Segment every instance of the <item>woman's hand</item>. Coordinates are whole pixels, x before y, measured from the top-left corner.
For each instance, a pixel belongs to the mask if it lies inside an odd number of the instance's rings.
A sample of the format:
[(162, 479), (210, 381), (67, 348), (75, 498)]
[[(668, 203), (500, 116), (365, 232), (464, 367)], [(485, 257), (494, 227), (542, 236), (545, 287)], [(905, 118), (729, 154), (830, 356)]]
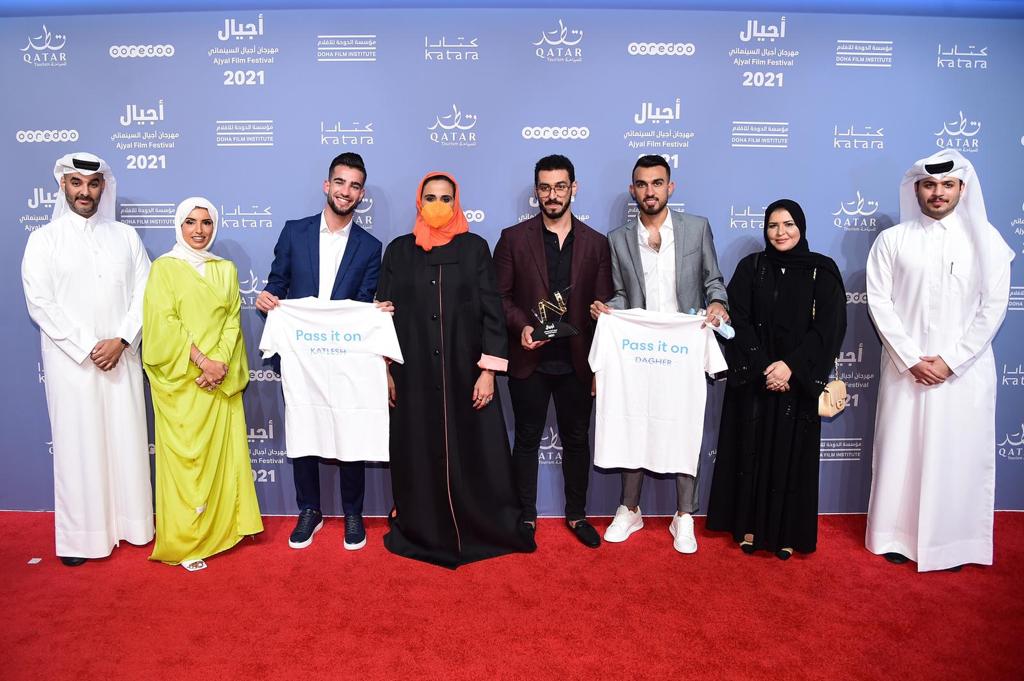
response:
[(202, 375), (197, 379), (196, 383), (202, 388), (211, 391), (220, 386), (224, 379), (228, 371), (228, 364), (207, 358), (202, 367)]
[(492, 401), (494, 394), (494, 372), (486, 369), (481, 371), (480, 376), (474, 385), (473, 394), (473, 408), (479, 410), (486, 406)]
[(789, 390), (789, 380), (792, 375), (792, 371), (785, 362), (779, 360), (769, 365), (763, 373), (766, 379), (766, 386), (768, 390), (780, 392), (785, 392)]
[(395, 407), (396, 403), (396, 397), (397, 395), (395, 382), (390, 372), (390, 364), (389, 364), (386, 371), (387, 379), (387, 383), (388, 401), (389, 407)]

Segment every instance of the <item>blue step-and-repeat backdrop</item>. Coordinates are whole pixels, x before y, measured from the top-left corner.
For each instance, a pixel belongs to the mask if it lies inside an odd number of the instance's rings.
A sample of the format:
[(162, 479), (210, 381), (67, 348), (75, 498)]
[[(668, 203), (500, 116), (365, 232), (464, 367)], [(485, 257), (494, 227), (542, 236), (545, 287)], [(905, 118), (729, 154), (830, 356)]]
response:
[[(46, 223), (58, 194), (51, 174), (55, 158), (72, 150), (92, 151), (108, 160), (118, 178), (118, 219), (136, 227), (153, 258), (172, 246), (174, 205), (188, 195), (205, 195), (221, 208), (222, 224), (215, 250), (238, 264), (243, 322), (252, 372), (245, 398), (254, 479), (264, 513), (295, 512), (291, 467), (286, 458), (281, 379), (255, 350), (265, 321), (252, 305), (268, 274), (274, 245), (285, 220), (315, 214), (323, 208), (322, 184), (330, 159), (345, 149), (361, 153), (368, 164), (367, 193), (356, 220), (384, 243), (412, 229), (416, 183), (430, 169), (450, 170), (460, 179), (469, 226), (494, 245), (501, 229), (538, 212), (531, 189), (533, 163), (544, 154), (563, 153), (575, 161), (579, 190), (573, 213), (603, 233), (636, 215), (627, 193), (632, 163), (642, 153), (664, 154), (678, 184), (670, 206), (709, 217), (727, 280), (741, 257), (762, 247), (763, 207), (780, 196), (797, 199), (807, 212), (811, 247), (834, 257), (845, 274), (850, 324), (839, 363), (852, 396), (849, 410), (821, 430), (821, 512), (862, 512), (867, 508), (880, 348), (865, 308), (865, 259), (875, 237), (898, 220), (898, 183), (911, 162), (944, 147), (964, 151), (980, 172), (991, 220), (1017, 253), (1024, 244), (1024, 87), (1024, 20), (732, 11), (495, 9), (248, 10), (6, 18), (0, 21), (0, 64), (5, 102), (0, 114), (2, 215), (0, 277), (9, 299), (3, 307), (0, 352), (6, 367), (0, 412), (0, 508), (52, 509), (52, 466), (38, 334), (24, 309), (19, 264), (30, 232)], [(996, 442), (978, 442), (997, 459), (997, 509), (1024, 509), (1024, 258), (1016, 258), (1010, 310), (995, 343), (999, 390)], [(541, 513), (562, 513), (559, 435), (552, 417), (541, 446)], [(724, 385), (710, 388), (703, 451), (702, 500), (707, 497)], [(594, 514), (610, 514), (618, 503), (619, 477), (594, 469), (588, 508)], [(387, 467), (368, 469), (367, 512), (382, 515), (391, 505)], [(649, 513), (673, 512), (674, 485), (663, 479), (646, 485), (642, 505)], [(338, 514), (337, 469), (323, 470), (325, 511)], [(502, 386), (506, 417), (511, 428), (512, 412)]]

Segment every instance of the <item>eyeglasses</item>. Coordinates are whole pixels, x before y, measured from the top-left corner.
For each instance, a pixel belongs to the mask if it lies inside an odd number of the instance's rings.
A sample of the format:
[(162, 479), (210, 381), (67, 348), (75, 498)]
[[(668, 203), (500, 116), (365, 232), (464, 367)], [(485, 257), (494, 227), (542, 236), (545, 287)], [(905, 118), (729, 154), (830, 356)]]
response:
[(542, 184), (537, 185), (536, 188), (538, 194), (544, 196), (549, 195), (553, 192), (557, 195), (564, 195), (570, 190), (570, 184), (563, 182), (559, 182), (554, 185)]

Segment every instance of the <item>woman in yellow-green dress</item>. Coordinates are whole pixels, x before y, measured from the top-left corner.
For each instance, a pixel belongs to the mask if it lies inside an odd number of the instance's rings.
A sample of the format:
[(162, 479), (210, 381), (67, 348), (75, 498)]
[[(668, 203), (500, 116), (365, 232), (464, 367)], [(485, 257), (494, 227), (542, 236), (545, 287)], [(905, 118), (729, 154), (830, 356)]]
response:
[(156, 437), (156, 545), (150, 559), (181, 565), (191, 571), (207, 567), (203, 559), (232, 547), (245, 536), (261, 532), (263, 528), (252, 477), (242, 397), (249, 375), (245, 347), (240, 326), (240, 300), (236, 265), (209, 252), (216, 234), (218, 211), (208, 200), (196, 197), (180, 203), (175, 214), (176, 245), (153, 263), (144, 296), (143, 363), (151, 385)]

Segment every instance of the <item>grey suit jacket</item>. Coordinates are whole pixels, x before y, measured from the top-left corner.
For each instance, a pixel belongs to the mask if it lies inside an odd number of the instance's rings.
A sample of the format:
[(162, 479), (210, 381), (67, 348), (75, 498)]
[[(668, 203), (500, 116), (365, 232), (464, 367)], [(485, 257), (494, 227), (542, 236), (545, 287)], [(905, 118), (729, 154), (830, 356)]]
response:
[[(708, 219), (700, 216), (670, 210), (673, 228), (676, 270), (676, 293), (680, 312), (705, 308), (712, 302), (717, 301), (728, 307), (728, 297), (719, 266)], [(610, 245), (614, 296), (606, 302), (609, 307), (616, 309), (646, 308), (645, 282), (638, 242), (637, 221), (633, 220), (615, 229), (607, 235)]]

